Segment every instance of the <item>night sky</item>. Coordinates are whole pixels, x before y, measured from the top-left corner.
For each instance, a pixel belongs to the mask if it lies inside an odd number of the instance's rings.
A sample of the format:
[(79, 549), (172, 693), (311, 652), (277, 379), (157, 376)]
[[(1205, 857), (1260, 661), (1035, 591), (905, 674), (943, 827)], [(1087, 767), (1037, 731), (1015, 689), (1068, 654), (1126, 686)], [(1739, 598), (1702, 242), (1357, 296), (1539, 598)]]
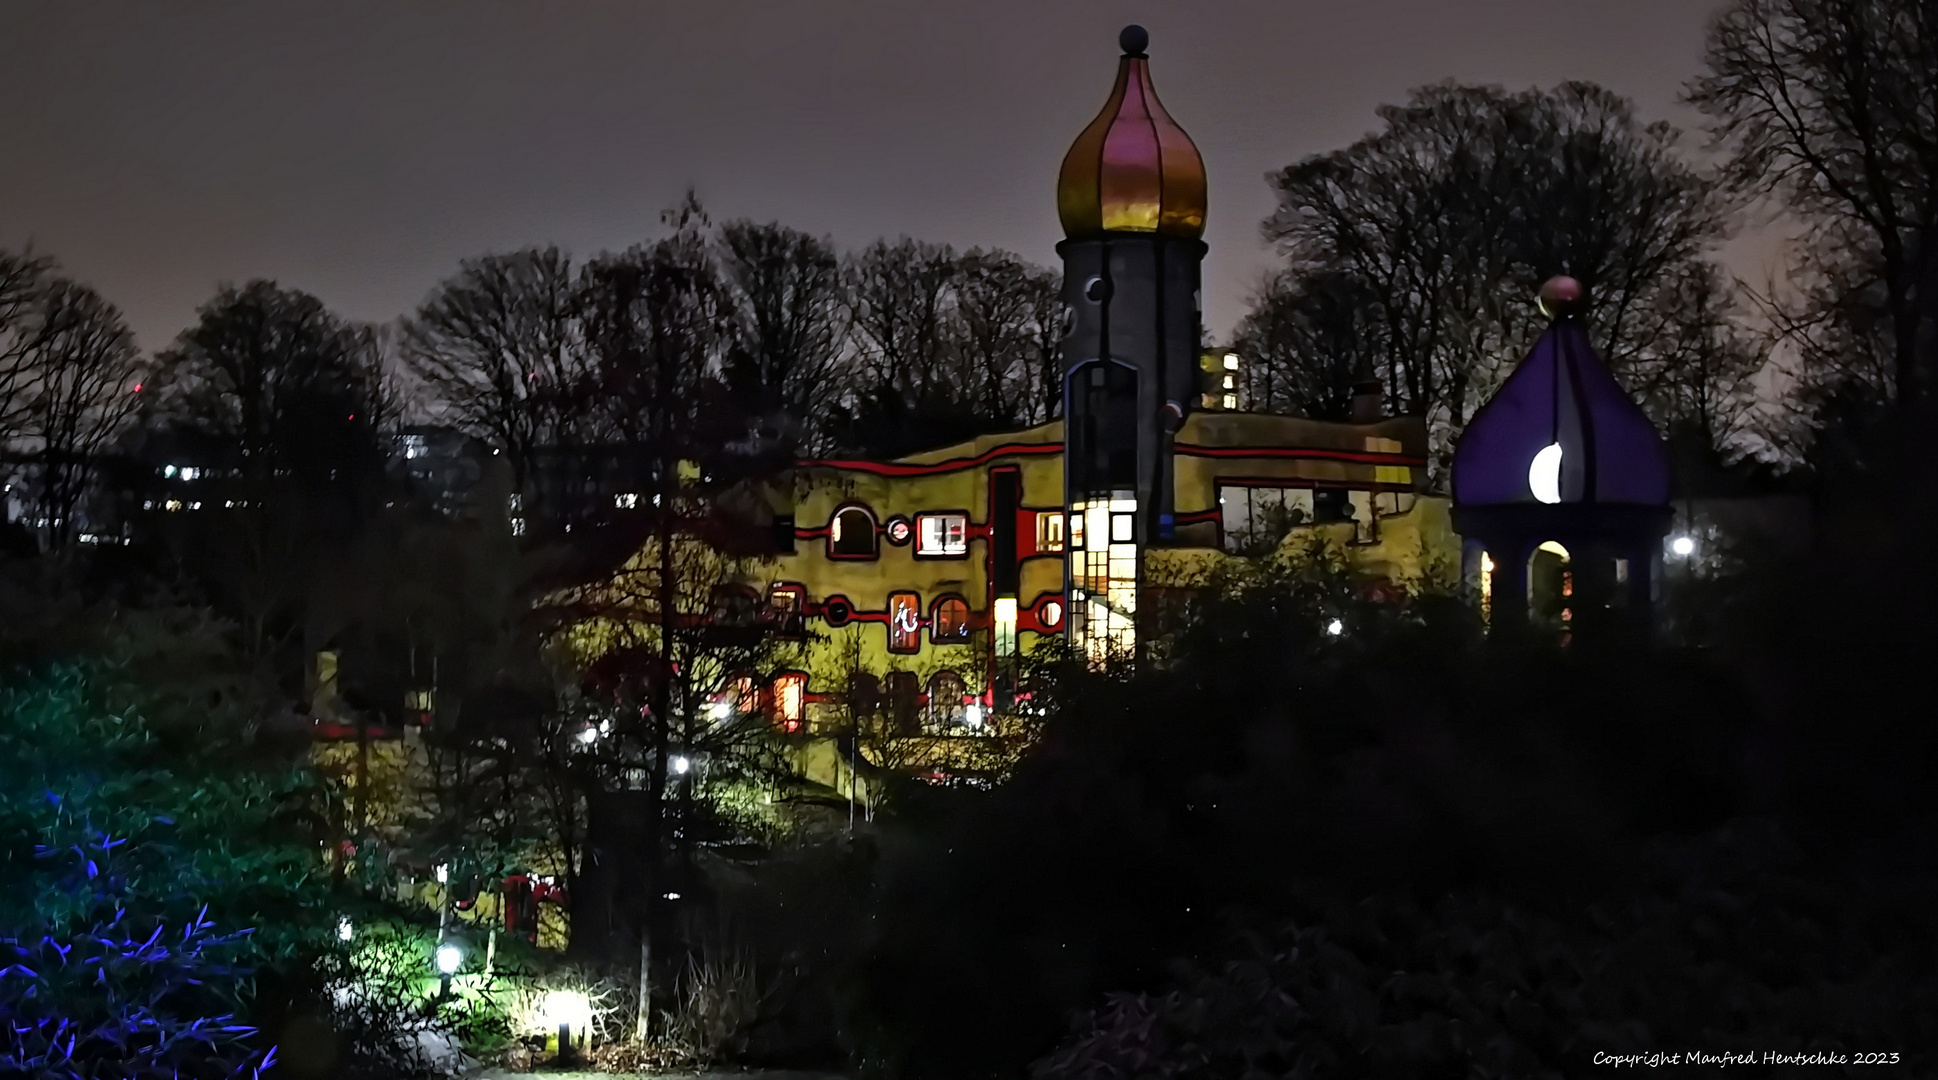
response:
[(344, 315), (381, 322), (405, 313), (464, 256), (553, 241), (583, 256), (655, 233), (660, 212), (692, 185), (715, 218), (751, 216), (830, 235), (845, 248), (901, 233), (955, 244), (1001, 246), (1054, 265), (1056, 172), (1065, 148), (1108, 96), (1123, 23), (1149, 26), (1154, 80), (1165, 105), (1201, 147), (1211, 178), (1205, 299), (1210, 330), (1227, 333), (1271, 259), (1256, 230), (1272, 204), (1262, 175), (1304, 155), (1346, 145), (1374, 125), (1373, 107), (1443, 77), (1518, 86), (1587, 78), (1637, 99), (1645, 117), (1690, 122), (1675, 95), (1697, 68), (1710, 3), (1694, 0), (1204, 0), (1192, 4), (1087, 0), (982, 3), (470, 0), (445, 3), (279, 0), (158, 3), (0, 0), (0, 244), (34, 243), (125, 308), (145, 348), (165, 346), (220, 283), (264, 275), (315, 292)]

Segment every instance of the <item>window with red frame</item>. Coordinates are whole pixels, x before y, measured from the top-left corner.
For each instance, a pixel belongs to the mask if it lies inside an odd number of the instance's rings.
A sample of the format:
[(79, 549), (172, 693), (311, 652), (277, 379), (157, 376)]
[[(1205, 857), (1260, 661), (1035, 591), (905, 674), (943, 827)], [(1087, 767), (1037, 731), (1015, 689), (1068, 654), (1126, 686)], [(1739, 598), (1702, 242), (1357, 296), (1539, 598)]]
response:
[(961, 644), (970, 640), (970, 611), (966, 602), (958, 597), (945, 597), (935, 603), (930, 623), (930, 640), (936, 644)]
[(963, 724), (967, 716), (966, 686), (961, 676), (952, 671), (942, 671), (930, 680), (925, 720), (928, 731), (947, 734)]
[(918, 652), (919, 648), (922, 622), (920, 601), (918, 594), (911, 592), (892, 592), (888, 598), (888, 651), (903, 654)]
[(840, 510), (831, 520), (828, 538), (829, 554), (835, 558), (868, 559), (877, 557), (878, 552), (876, 524), (873, 515), (864, 507), (850, 506)]
[(767, 701), (769, 720), (783, 732), (793, 734), (804, 730), (807, 676), (799, 673), (786, 673), (776, 676), (770, 683)]
[(928, 557), (962, 557), (967, 555), (967, 516), (962, 514), (919, 514), (917, 518), (917, 534), (916, 555)]

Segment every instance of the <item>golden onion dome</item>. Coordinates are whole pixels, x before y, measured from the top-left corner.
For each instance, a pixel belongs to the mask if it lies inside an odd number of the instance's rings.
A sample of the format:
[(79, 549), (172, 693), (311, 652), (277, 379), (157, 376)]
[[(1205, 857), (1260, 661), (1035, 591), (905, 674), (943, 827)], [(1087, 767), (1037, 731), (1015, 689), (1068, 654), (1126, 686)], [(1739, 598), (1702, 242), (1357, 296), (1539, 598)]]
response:
[(1191, 139), (1163, 109), (1152, 86), (1145, 51), (1149, 38), (1142, 27), (1132, 25), (1119, 34), (1123, 52), (1114, 88), (1102, 111), (1075, 140), (1062, 163), (1058, 184), (1058, 212), (1067, 237), (1088, 238), (1107, 232), (1153, 232), (1196, 239), (1203, 234), (1208, 190), (1203, 161)]

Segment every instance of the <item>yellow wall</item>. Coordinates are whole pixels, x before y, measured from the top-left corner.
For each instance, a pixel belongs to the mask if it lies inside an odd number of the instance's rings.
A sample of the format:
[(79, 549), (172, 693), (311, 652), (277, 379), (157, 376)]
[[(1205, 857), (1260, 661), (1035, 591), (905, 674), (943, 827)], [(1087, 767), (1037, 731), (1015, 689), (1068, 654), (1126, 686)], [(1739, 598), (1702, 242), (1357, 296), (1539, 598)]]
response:
[[(809, 462), (766, 495), (775, 513), (793, 513), (798, 536), (795, 551), (761, 565), (759, 584), (798, 583), (812, 606), (839, 594), (863, 612), (884, 612), (893, 591), (917, 592), (925, 616), (941, 595), (960, 594), (982, 621), (988, 620), (987, 539), (971, 536), (966, 558), (917, 559), (914, 547), (881, 543), (872, 562), (832, 558), (824, 535), (837, 511), (853, 503), (867, 507), (878, 523), (931, 511), (962, 510), (976, 527), (989, 525), (991, 470), (1013, 466), (1022, 478), (1022, 506), (1052, 512), (1064, 504), (1060, 422), (1019, 432), (996, 434), (888, 463)], [(1445, 500), (1417, 495), (1424, 471), (1404, 461), (1425, 458), (1424, 425), (1407, 418), (1357, 426), (1254, 413), (1201, 413), (1190, 417), (1176, 439), (1175, 474), (1176, 547), (1151, 552), (1168, 572), (1190, 577), (1223, 560), (1217, 516), (1220, 480), (1403, 492), (1404, 512), (1380, 517), (1376, 541), (1354, 544), (1351, 528), (1317, 526), (1294, 533), (1342, 532), (1337, 546), (1360, 572), (1412, 583), (1428, 575), (1431, 566), (1457, 558), (1458, 543), (1447, 524)], [(849, 672), (914, 671), (926, 683), (936, 671), (957, 670), (973, 693), (982, 689), (992, 644), (980, 631), (967, 645), (933, 645), (925, 629), (918, 654), (890, 654), (886, 626), (864, 621), (833, 630), (812, 622), (828, 639), (805, 652), (800, 662), (816, 695), (844, 693)], [(1030, 555), (1036, 538), (1026, 529), (1019, 539), (1021, 607), (1062, 594), (1064, 569), (1061, 553)], [(1039, 635), (1025, 628), (1018, 634), (1021, 650), (1029, 650)]]

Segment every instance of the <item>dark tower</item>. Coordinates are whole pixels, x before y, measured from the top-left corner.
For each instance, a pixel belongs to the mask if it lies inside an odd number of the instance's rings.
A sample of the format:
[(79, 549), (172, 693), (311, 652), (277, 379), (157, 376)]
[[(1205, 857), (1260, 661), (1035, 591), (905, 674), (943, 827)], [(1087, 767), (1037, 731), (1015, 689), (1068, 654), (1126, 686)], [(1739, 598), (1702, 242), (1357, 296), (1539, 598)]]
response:
[(1493, 625), (1521, 623), (1532, 615), (1566, 631), (1612, 621), (1647, 627), (1661, 560), (1662, 543), (1672, 519), (1667, 451), (1652, 423), (1596, 358), (1579, 317), (1585, 306), (1580, 284), (1566, 277), (1551, 280), (1542, 290), (1540, 302), (1553, 321), (1534, 347), (1466, 427), (1456, 447), (1452, 469), (1453, 525), (1466, 541), (1470, 575), (1478, 579)]
[(1077, 137), (1060, 168), (1057, 209), (1067, 238), (1056, 248), (1064, 261), (1064, 384), (1069, 633), (1093, 658), (1134, 648), (1138, 592), (1148, 546), (1170, 539), (1172, 520), (1171, 440), (1197, 393), (1206, 181), (1203, 162), (1191, 140), (1163, 109), (1150, 82), (1144, 28), (1129, 25), (1119, 36), (1123, 52), (1113, 91), (1099, 116)]

